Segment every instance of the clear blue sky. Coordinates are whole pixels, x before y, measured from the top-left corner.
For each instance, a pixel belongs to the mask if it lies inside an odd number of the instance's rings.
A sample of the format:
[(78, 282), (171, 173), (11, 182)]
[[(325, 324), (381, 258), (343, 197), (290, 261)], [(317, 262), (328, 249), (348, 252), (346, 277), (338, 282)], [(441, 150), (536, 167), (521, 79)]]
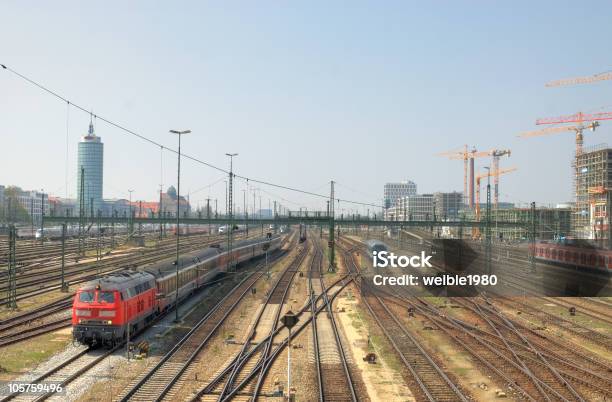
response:
[[(330, 179), (339, 181), (339, 197), (381, 203), (383, 182), (410, 179), (417, 183), (419, 192), (463, 190), (462, 162), (435, 157), (435, 153), (471, 144), (481, 149), (512, 148), (512, 157), (501, 164), (520, 169), (501, 180), (502, 201), (551, 203), (571, 200), (571, 159), (575, 144), (572, 133), (528, 140), (515, 138), (520, 131), (534, 129), (535, 118), (585, 111), (612, 110), (612, 82), (550, 89), (543, 83), (555, 79), (611, 70), (612, 2), (487, 2), (483, 1), (395, 2), (118, 2), (0, 2), (0, 62), (46, 85), (78, 103), (158, 141), (175, 147), (176, 139), (166, 132), (171, 128), (190, 128), (194, 133), (184, 138), (184, 152), (226, 168), (225, 152), (239, 152), (234, 165), (240, 174), (325, 193)], [(66, 106), (11, 74), (0, 69), (0, 182), (65, 195), (66, 143)], [(155, 200), (160, 178), (160, 150), (100, 122), (95, 127), (105, 144), (104, 196), (127, 197), (127, 188), (135, 189), (134, 197)], [(73, 109), (69, 114), (68, 147), (69, 195), (76, 192), (76, 143), (87, 128), (89, 116)], [(220, 172), (185, 161), (181, 189), (192, 192), (220, 179)], [(294, 202), (290, 206), (324, 207), (324, 202), (268, 187), (262, 197), (265, 206), (271, 193)], [(193, 204), (211, 195), (223, 205), (223, 180), (192, 195)], [(603, 122), (598, 132), (586, 134), (586, 145), (611, 141), (612, 122)], [(176, 183), (176, 156), (163, 155), (163, 186)], [(235, 194), (242, 204), (242, 183)]]

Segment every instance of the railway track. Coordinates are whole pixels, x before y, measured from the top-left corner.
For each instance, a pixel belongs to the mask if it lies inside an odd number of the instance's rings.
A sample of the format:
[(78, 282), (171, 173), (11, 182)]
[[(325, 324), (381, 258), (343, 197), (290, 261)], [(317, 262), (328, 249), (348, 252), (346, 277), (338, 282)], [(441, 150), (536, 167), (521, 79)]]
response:
[[(109, 350), (98, 349), (94, 350), (84, 347), (66, 359), (61, 363), (49, 370), (33, 379), (27, 381), (34, 384), (54, 382), (59, 383), (65, 389), (67, 385), (79, 378), (105, 359), (123, 347), (126, 343), (122, 343)], [(0, 402), (6, 402), (10, 400), (27, 401), (41, 401), (51, 398), (60, 400), (66, 400), (62, 395), (50, 393), (33, 396), (15, 392), (10, 394), (0, 400)], [(240, 287), (254, 275), (262, 275), (257, 273), (257, 269), (240, 282), (230, 293)], [(229, 297), (229, 295), (214, 306), (207, 317), (217, 311), (221, 303)], [(155, 320), (158, 321), (174, 309), (170, 309), (163, 315), (160, 316)], [(138, 333), (144, 332), (145, 328)], [(261, 268), (261, 264), (257, 266)]]
[[(131, 253), (106, 260), (86, 262), (75, 268), (66, 270), (65, 278), (71, 285), (85, 282), (94, 279), (99, 276), (98, 272), (103, 275), (124, 269), (154, 262), (164, 257), (169, 257), (176, 247), (172, 244), (168, 244), (161, 248), (157, 248), (149, 250), (137, 250)], [(23, 290), (17, 294), (17, 301), (36, 296), (56, 290), (61, 289), (61, 274), (54, 273), (31, 281), (24, 286), (17, 285), (17, 289)], [(196, 238), (191, 238), (182, 244), (182, 250), (188, 252), (222, 240), (222, 236), (213, 240)], [(0, 306), (7, 303), (6, 296), (0, 299)], [(49, 285), (49, 283), (54, 281), (58, 282), (54, 285)], [(0, 289), (0, 293), (6, 291), (6, 288)], [(92, 271), (97, 271), (94, 273), (87, 273)]]
[[(418, 400), (455, 402), (460, 401), (468, 402), (469, 397), (444, 370), (436, 360), (404, 326), (387, 305), (386, 301), (382, 298), (362, 280), (362, 299), (367, 309), (386, 337), (404, 366), (408, 375), (404, 376)], [(358, 266), (350, 250), (346, 248), (341, 248), (345, 263), (351, 272), (358, 273)]]
[[(19, 282), (25, 279), (50, 273), (57, 272), (57, 267), (61, 261), (61, 249), (42, 247), (38, 246), (26, 254), (33, 256), (32, 261), (24, 260), (19, 254), (17, 257), (18, 268), (17, 269), (17, 281)], [(95, 256), (79, 256), (76, 252), (79, 248), (74, 245), (66, 247), (65, 259), (66, 263), (66, 269), (68, 270), (82, 260), (95, 258)], [(118, 255), (136, 251), (138, 249), (127, 250), (129, 251), (112, 249), (107, 245), (101, 244), (102, 257), (110, 256), (113, 251)], [(191, 234), (183, 237), (187, 243), (192, 239), (217, 239), (222, 240), (225, 236), (215, 236), (211, 237), (206, 234)], [(157, 248), (170, 246), (175, 244), (175, 238), (165, 238), (156, 245)], [(7, 270), (0, 270), (0, 287), (6, 287), (8, 279), (8, 274)], [(97, 243), (85, 250), (90, 251), (96, 250)]]
[(470, 300), (471, 306), (467, 306), (471, 311), (488, 324), (499, 340), (496, 345), (503, 341), (506, 350), (513, 352), (515, 360), (519, 361), (545, 384), (550, 388), (545, 391), (549, 394), (553, 390), (560, 396), (568, 400), (589, 400), (594, 396), (592, 392), (608, 397), (612, 396), (612, 381), (609, 377), (612, 367), (604, 362), (589, 358), (581, 351), (568, 349), (554, 339), (544, 339), (529, 328), (515, 322), (496, 309), (486, 297), (483, 302), (479, 300)]
[[(534, 300), (540, 301), (545, 301), (568, 308), (573, 307), (577, 307), (577, 314), (587, 316), (594, 320), (608, 324), (612, 324), (612, 317), (605, 305), (597, 304), (594, 300), (577, 298), (544, 298), (537, 296), (541, 293), (532, 293), (534, 297), (520, 298), (512, 298), (501, 295), (496, 295), (495, 300), (508, 306), (516, 310), (526, 312), (542, 321), (544, 325), (556, 327), (577, 337), (587, 340), (595, 345), (602, 347), (608, 350), (612, 349), (612, 342), (609, 336), (593, 329), (592, 326), (587, 326), (565, 317), (543, 310), (540, 304), (535, 305)], [(525, 273), (525, 269), (528, 265), (528, 261), (519, 259), (515, 254), (520, 253), (520, 251), (512, 250), (511, 254), (515, 256), (506, 262), (511, 269), (504, 274), (519, 278), (522, 282), (510, 282), (505, 277), (505, 282), (518, 289), (528, 278)], [(514, 271), (523, 272), (515, 274), (509, 274)]]
[[(258, 359), (256, 365), (247, 367), (245, 371), (237, 382), (235, 386), (221, 401), (248, 400), (252, 400), (254, 396), (248, 389), (258, 377), (262, 370), (267, 374), (273, 364), (281, 353), (288, 345), (288, 338), (284, 337), (278, 338), (280, 334), (285, 328), (283, 325), (279, 325), (272, 336), (268, 336), (256, 345), (245, 355), (245, 359), (249, 359), (259, 353), (259, 349), (263, 347), (269, 339), (277, 338), (271, 351), (267, 359), (263, 360)], [(349, 284), (354, 280), (352, 275), (347, 274), (341, 276), (326, 287), (325, 291), (331, 303), (345, 288)], [(313, 315), (309, 314), (311, 309), (311, 303), (306, 303), (300, 311), (296, 314), (300, 320), (296, 326), (292, 331), (292, 339), (306, 329), (310, 327)], [(207, 393), (208, 385), (197, 392), (193, 397), (189, 399), (190, 402), (219, 400), (218, 395)], [(232, 366), (228, 365), (211, 380), (211, 385), (220, 380), (232, 370)], [(318, 305), (316, 309), (315, 316), (326, 310), (323, 303), (318, 304), (322, 299), (322, 295), (318, 295), (315, 300)]]
[[(18, 285), (25, 280), (29, 278), (35, 278), (50, 274), (57, 273), (57, 267), (61, 260), (58, 256), (61, 256), (61, 250), (57, 256), (53, 252), (49, 253), (44, 249), (36, 251), (39, 260), (44, 261), (44, 264), (40, 264), (35, 267), (31, 265), (25, 266), (20, 266), (17, 271), (17, 281)], [(66, 272), (68, 273), (77, 266), (79, 261), (88, 258), (84, 257), (79, 257), (75, 254), (66, 253)], [(0, 288), (6, 288), (8, 279), (7, 271), (3, 270), (0, 276)], [(168, 247), (174, 244), (174, 239), (168, 239), (158, 245), (162, 247)], [(138, 252), (138, 249), (117, 252), (116, 254), (121, 255), (128, 253)], [(111, 255), (110, 252), (103, 252), (102, 258)], [(186, 237), (186, 243), (190, 243), (191, 237)], [(74, 263), (68, 262), (72, 259), (68, 257), (74, 257)], [(95, 261), (91, 261), (87, 263), (92, 265)], [(90, 257), (89, 260), (91, 260), (95, 257)]]
[[(280, 334), (284, 327), (280, 322), (277, 326), (256, 340), (252, 338), (253, 330), (246, 338), (246, 347), (235, 355), (228, 363), (214, 374), (212, 379), (200, 388), (190, 400), (194, 401), (199, 400), (209, 401), (250, 400), (257, 399), (258, 396), (267, 394), (256, 393), (256, 386), (263, 373), (264, 381), (270, 368), (280, 353), (287, 345), (287, 338), (282, 338)], [(296, 314), (300, 320), (297, 327), (293, 332), (295, 336), (308, 327), (313, 317), (325, 310), (325, 304), (321, 303), (324, 292), (331, 302), (353, 279), (348, 275), (342, 275), (334, 281), (320, 294), (312, 298), (316, 307), (315, 312), (312, 312), (312, 303), (306, 303)], [(264, 348), (271, 345), (267, 358), (263, 359)], [(230, 390), (229, 382), (233, 382), (235, 386)], [(277, 287), (276, 291), (280, 293), (282, 288)], [(269, 293), (269, 300), (275, 291)], [(282, 276), (277, 282), (281, 283)], [(331, 293), (334, 288), (336, 293)], [(228, 382), (232, 376), (233, 380)]]
[(585, 300), (582, 298), (574, 297), (572, 298), (544, 298), (544, 300), (554, 304), (560, 305), (568, 309), (575, 308), (577, 314), (585, 315), (595, 320), (602, 321), (612, 326), (612, 306), (601, 305), (594, 300), (589, 299)]
[[(17, 243), (16, 248), (17, 252), (16, 257), (20, 270), (41, 268), (49, 265), (50, 260), (59, 261), (62, 254), (62, 247), (61, 242), (56, 241), (43, 243), (37, 242), (33, 244), (29, 241), (24, 244), (21, 241)], [(124, 233), (113, 236), (108, 235), (101, 236), (99, 245), (101, 249), (115, 248), (126, 243), (128, 239), (127, 235)], [(65, 243), (65, 258), (68, 260), (79, 259), (79, 243), (77, 239), (72, 238), (68, 238)], [(98, 248), (98, 239), (95, 235), (94, 237), (85, 237), (81, 250), (82, 253), (92, 252)], [(7, 266), (8, 246), (4, 244), (0, 249), (0, 269)], [(0, 279), (7, 276), (6, 270), (2, 270), (0, 274)], [(156, 238), (156, 236), (149, 234), (145, 234), (146, 238)]]
[[(506, 384), (518, 398), (530, 400), (606, 400), (612, 397), (612, 380), (608, 379), (612, 368), (608, 362), (597, 357), (590, 357), (591, 352), (576, 346), (572, 347), (561, 339), (556, 339), (507, 317), (494, 307), (499, 302), (508, 303), (513, 300), (502, 299), (486, 300), (475, 305), (475, 299), (454, 298), (450, 299), (472, 315), (468, 321), (453, 318), (453, 314), (442, 314), (422, 299), (398, 294), (391, 294), (385, 298), (402, 307), (395, 313), (405, 312), (407, 307), (417, 311), (435, 327), (441, 330), (451, 339), (473, 356), (480, 366)], [(514, 304), (524, 312), (526, 306)], [(609, 338), (602, 334), (597, 334), (605, 338), (609, 346)], [(574, 331), (577, 336), (585, 335), (579, 331)], [(573, 327), (574, 323), (567, 323)]]
[[(71, 325), (71, 319), (69, 315), (60, 313), (67, 311), (71, 307), (73, 295), (71, 294), (32, 310), (12, 317), (5, 320), (0, 321), (0, 347), (6, 346), (29, 339), (67, 327)], [(98, 276), (96, 275), (90, 275), (72, 283), (79, 283), (94, 279)], [(144, 263), (155, 261), (159, 257), (150, 255), (149, 259), (145, 259)], [(143, 262), (142, 257), (139, 262)]]
[[(554, 400), (598, 400), (612, 397), (612, 380), (608, 377), (612, 369), (609, 363), (597, 358), (589, 357), (588, 352), (569, 348), (559, 341), (549, 337), (544, 337), (532, 329), (516, 324), (496, 311), (489, 311), (492, 316), (483, 316), (486, 312), (475, 309), (471, 304), (471, 298), (454, 298), (452, 303), (462, 307), (478, 318), (459, 319), (450, 314), (442, 314), (437, 308), (429, 305), (424, 299), (396, 294), (386, 293), (387, 300), (399, 306), (398, 314), (409, 308), (421, 315), (432, 326), (442, 331), (445, 335), (472, 356), (479, 366), (503, 383), (507, 384), (509, 393), (515, 394), (516, 398), (534, 401), (545, 400), (550, 397)], [(485, 310), (490, 310), (493, 306), (488, 303), (482, 304)]]
[[(340, 335), (322, 277), (323, 254), (319, 242), (315, 242), (315, 254), (312, 260), (309, 275), (309, 284), (310, 304), (312, 320), (313, 350), (314, 349), (319, 401), (355, 402), (358, 400), (356, 387), (350, 369), (344, 346), (342, 344)], [(322, 300), (327, 314), (317, 316), (317, 295), (322, 295)]]
[[(255, 338), (257, 333), (265, 329), (259, 328), (262, 317), (271, 315), (275, 316), (274, 324), (278, 321), (278, 316), (282, 308), (284, 297), (281, 296), (279, 301), (279, 293), (286, 294), (292, 280), (307, 252), (306, 248), (302, 248), (282, 273), (270, 290), (264, 304), (258, 313), (242, 347), (234, 357), (230, 365), (230, 369), (222, 376), (220, 376), (208, 384), (203, 393), (204, 394), (213, 394), (215, 398), (221, 400), (232, 388), (234, 382), (240, 378), (240, 371), (246, 368), (252, 368), (258, 358), (262, 358), (261, 353), (254, 355), (247, 359), (246, 357)], [(169, 388), (169, 392), (165, 393), (165, 400), (171, 400), (176, 392), (178, 392), (183, 383), (178, 377), (175, 383), (171, 384)], [(272, 324), (272, 328), (270, 331), (274, 332), (276, 326)]]
[[(107, 350), (97, 350), (93, 351), (85, 346), (59, 364), (38, 377), (37, 377), (26, 382), (34, 384), (51, 383), (58, 383), (64, 389), (69, 384), (119, 349), (123, 345), (119, 345), (114, 348)], [(54, 393), (45, 393), (34, 395), (25, 394), (25, 393), (14, 392), (1, 399), (0, 402), (17, 401), (42, 401), (54, 396), (59, 396)]]
[[(504, 298), (496, 297), (495, 302), (509, 307), (514, 310), (523, 312), (537, 318), (546, 326), (554, 326), (579, 338), (587, 340), (594, 344), (612, 351), (612, 339), (605, 334), (594, 330), (594, 329), (569, 320), (559, 315), (553, 314), (535, 306), (528, 300), (523, 300), (515, 298)], [(559, 304), (559, 299), (553, 299), (551, 303)]]
[(123, 392), (119, 398), (120, 401), (158, 401), (167, 396), (180, 381), (182, 376), (226, 319), (244, 298), (252, 287), (265, 273), (257, 271), (252, 273), (239, 284), (201, 320), (195, 325), (191, 331), (182, 339), (150, 370), (140, 377)]
[(72, 304), (72, 296), (68, 296), (51, 302), (33, 310), (0, 321), (0, 347), (6, 346), (66, 327), (70, 325), (70, 316), (66, 313)]

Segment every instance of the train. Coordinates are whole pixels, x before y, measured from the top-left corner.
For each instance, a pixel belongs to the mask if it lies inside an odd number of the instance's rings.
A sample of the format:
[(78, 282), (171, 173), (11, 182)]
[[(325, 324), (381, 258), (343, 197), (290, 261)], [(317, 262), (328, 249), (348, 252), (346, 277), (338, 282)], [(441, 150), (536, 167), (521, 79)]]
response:
[[(61, 239), (62, 235), (62, 228), (61, 227), (49, 227), (42, 229), (37, 229), (35, 232), (35, 239), (39, 240), (43, 239), (56, 240)], [(85, 226), (82, 230), (82, 234), (88, 237), (93, 236), (97, 236), (98, 232), (97, 224), (90, 227)], [(65, 236), (68, 238), (79, 236), (79, 226), (67, 226)], [(124, 225), (115, 225), (114, 230), (114, 234), (127, 234), (127, 227)], [(101, 235), (110, 234), (112, 229), (108, 227), (103, 227), (99, 229)]]
[(601, 248), (593, 245), (583, 240), (568, 240), (554, 242), (540, 241), (535, 243), (535, 246), (530, 245), (530, 250), (537, 261), (544, 263), (560, 266), (567, 268), (586, 270), (598, 273), (604, 273), (608, 274), (612, 268), (612, 250)]
[[(176, 285), (177, 281), (176, 266), (173, 261), (167, 260), (152, 264), (137, 271), (125, 270), (88, 282), (78, 289), (73, 300), (72, 313), (72, 326), (73, 340), (89, 346), (107, 346), (112, 347), (125, 340), (128, 334), (137, 332), (148, 326), (159, 316), (175, 305), (177, 301)], [(215, 276), (225, 271), (229, 257), (236, 264), (262, 256), (266, 253), (279, 249), (281, 242), (280, 236), (272, 236), (269, 232), (267, 237), (236, 242), (230, 254), (219, 245), (214, 245), (198, 251), (185, 254), (179, 259), (178, 288), (178, 301), (188, 298), (196, 290), (212, 280)]]
[(366, 245), (370, 254), (371, 254), (375, 251), (377, 252), (384, 251), (388, 251), (388, 248), (386, 244), (381, 241), (373, 239), (366, 241)]

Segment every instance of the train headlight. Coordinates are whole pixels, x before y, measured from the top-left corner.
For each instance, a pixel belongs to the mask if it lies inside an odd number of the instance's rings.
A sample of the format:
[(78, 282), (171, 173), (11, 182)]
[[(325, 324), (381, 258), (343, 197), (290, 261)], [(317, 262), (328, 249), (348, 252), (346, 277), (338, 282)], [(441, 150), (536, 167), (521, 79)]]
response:
[(83, 320), (81, 318), (80, 320), (79, 318), (78, 323), (81, 324)]
[(105, 323), (109, 325), (113, 323), (112, 322), (111, 320), (107, 320), (109, 321), (105, 321), (107, 322)]

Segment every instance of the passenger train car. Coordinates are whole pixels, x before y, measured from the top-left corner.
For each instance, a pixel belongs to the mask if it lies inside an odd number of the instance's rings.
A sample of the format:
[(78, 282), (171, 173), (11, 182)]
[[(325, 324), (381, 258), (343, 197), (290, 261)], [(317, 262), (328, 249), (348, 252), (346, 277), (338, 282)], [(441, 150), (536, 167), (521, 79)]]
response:
[(536, 260), (545, 263), (557, 265), (569, 268), (579, 269), (608, 274), (612, 268), (612, 250), (595, 247), (587, 244), (583, 241), (575, 240), (567, 240), (563, 242), (549, 242), (543, 241), (535, 243), (535, 253), (533, 250), (534, 245), (529, 247), (534, 253)]
[[(177, 279), (175, 262), (166, 260), (146, 267), (139, 271), (122, 271), (87, 283), (78, 290), (73, 301), (72, 316), (73, 336), (78, 342), (90, 345), (100, 345), (113, 346), (127, 337), (128, 326), (131, 333), (138, 331), (149, 325), (156, 317), (166, 311), (176, 303), (176, 289)], [(225, 271), (230, 254), (219, 246), (213, 246), (199, 251), (186, 254), (179, 260), (178, 291), (179, 300), (187, 298), (197, 289), (208, 282), (219, 273)], [(265, 238), (236, 242), (231, 254), (232, 262), (238, 263), (258, 257), (278, 249), (281, 243), (280, 237), (269, 236)]]

